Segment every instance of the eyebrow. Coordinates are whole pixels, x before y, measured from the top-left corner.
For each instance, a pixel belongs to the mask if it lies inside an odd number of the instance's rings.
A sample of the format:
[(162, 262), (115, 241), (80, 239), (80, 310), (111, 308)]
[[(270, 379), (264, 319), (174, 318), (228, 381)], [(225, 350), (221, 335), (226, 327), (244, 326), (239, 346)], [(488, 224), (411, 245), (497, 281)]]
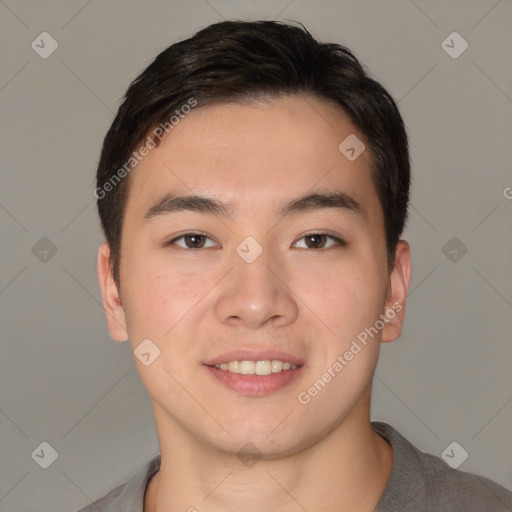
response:
[[(182, 211), (189, 211), (217, 215), (230, 220), (237, 211), (232, 203), (225, 203), (210, 197), (197, 195), (183, 195), (168, 193), (156, 202), (149, 208), (144, 216), (146, 220), (159, 216)], [(280, 219), (293, 213), (306, 213), (314, 210), (335, 208), (354, 213), (366, 218), (366, 211), (358, 201), (346, 193), (338, 190), (324, 192), (315, 192), (290, 200), (283, 206), (275, 211), (276, 216)]]

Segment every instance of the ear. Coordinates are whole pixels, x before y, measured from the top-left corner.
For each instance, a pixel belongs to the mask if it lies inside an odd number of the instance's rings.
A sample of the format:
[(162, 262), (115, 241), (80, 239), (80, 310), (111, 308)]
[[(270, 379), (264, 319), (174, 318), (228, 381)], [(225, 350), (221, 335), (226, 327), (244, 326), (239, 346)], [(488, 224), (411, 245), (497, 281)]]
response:
[(388, 291), (386, 301), (385, 312), (387, 321), (382, 331), (381, 342), (385, 343), (393, 341), (399, 337), (401, 333), (405, 314), (406, 301), (411, 275), (411, 271), (410, 246), (406, 240), (400, 240), (397, 246), (395, 258), (394, 267), (389, 277)]
[(100, 247), (98, 253), (98, 276), (101, 288), (103, 303), (110, 335), (114, 340), (122, 342), (128, 340), (128, 335), (126, 327), (126, 319), (125, 314), (118, 291), (117, 286), (113, 278), (110, 256), (110, 248), (107, 243), (103, 243)]

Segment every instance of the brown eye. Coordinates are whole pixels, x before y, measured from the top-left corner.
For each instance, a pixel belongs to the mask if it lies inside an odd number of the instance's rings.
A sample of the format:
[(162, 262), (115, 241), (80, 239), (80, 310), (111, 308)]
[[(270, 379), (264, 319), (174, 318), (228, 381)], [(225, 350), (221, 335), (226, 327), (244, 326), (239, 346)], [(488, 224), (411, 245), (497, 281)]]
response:
[[(304, 236), (300, 239), (305, 241), (305, 249), (323, 249), (332, 247), (334, 245), (342, 246), (346, 245), (344, 241), (334, 236), (323, 233), (311, 233)], [(326, 247), (326, 243), (327, 243), (329, 239), (335, 243), (330, 245)]]
[(205, 241), (205, 237), (203, 235), (199, 235), (193, 234), (195, 235), (186, 235), (183, 237), (187, 247), (192, 248), (199, 248), (203, 247)]
[[(185, 249), (201, 249), (209, 246), (205, 246), (205, 244), (208, 239), (210, 238), (205, 235), (198, 233), (187, 233), (172, 240), (166, 245), (170, 246), (172, 245), (176, 245), (180, 248)], [(183, 239), (184, 245), (176, 243), (176, 242)], [(213, 243), (213, 247), (217, 244)]]
[(327, 238), (326, 235), (320, 234), (311, 234), (313, 235), (308, 235), (305, 237), (306, 245), (310, 248), (322, 248), (326, 245), (325, 244)]

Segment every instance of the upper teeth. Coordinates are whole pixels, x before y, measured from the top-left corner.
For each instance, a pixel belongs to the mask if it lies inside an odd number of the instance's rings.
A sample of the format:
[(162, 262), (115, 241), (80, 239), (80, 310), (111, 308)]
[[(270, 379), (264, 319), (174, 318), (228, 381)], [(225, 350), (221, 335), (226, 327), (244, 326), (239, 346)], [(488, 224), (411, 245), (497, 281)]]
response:
[(241, 361), (232, 361), (228, 363), (222, 363), (214, 366), (219, 369), (228, 371), (232, 373), (266, 375), (273, 373), (277, 373), (283, 370), (296, 369), (298, 365), (288, 362), (284, 362), (280, 360), (263, 360), (257, 361), (243, 360)]

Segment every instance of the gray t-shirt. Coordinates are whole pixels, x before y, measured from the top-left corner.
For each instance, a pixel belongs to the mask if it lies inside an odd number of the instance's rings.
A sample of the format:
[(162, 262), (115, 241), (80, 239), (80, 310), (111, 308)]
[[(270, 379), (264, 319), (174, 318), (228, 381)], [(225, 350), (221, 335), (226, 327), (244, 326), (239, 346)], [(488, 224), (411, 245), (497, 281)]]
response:
[[(483, 477), (451, 468), (440, 458), (420, 451), (390, 425), (380, 422), (372, 422), (372, 429), (389, 442), (392, 447), (394, 460), (389, 481), (374, 512), (512, 512), (512, 492), (492, 481)], [(98, 500), (76, 512), (143, 512), (144, 495), (147, 484), (160, 467), (160, 455), (157, 455), (136, 473), (127, 483), (120, 485)]]

